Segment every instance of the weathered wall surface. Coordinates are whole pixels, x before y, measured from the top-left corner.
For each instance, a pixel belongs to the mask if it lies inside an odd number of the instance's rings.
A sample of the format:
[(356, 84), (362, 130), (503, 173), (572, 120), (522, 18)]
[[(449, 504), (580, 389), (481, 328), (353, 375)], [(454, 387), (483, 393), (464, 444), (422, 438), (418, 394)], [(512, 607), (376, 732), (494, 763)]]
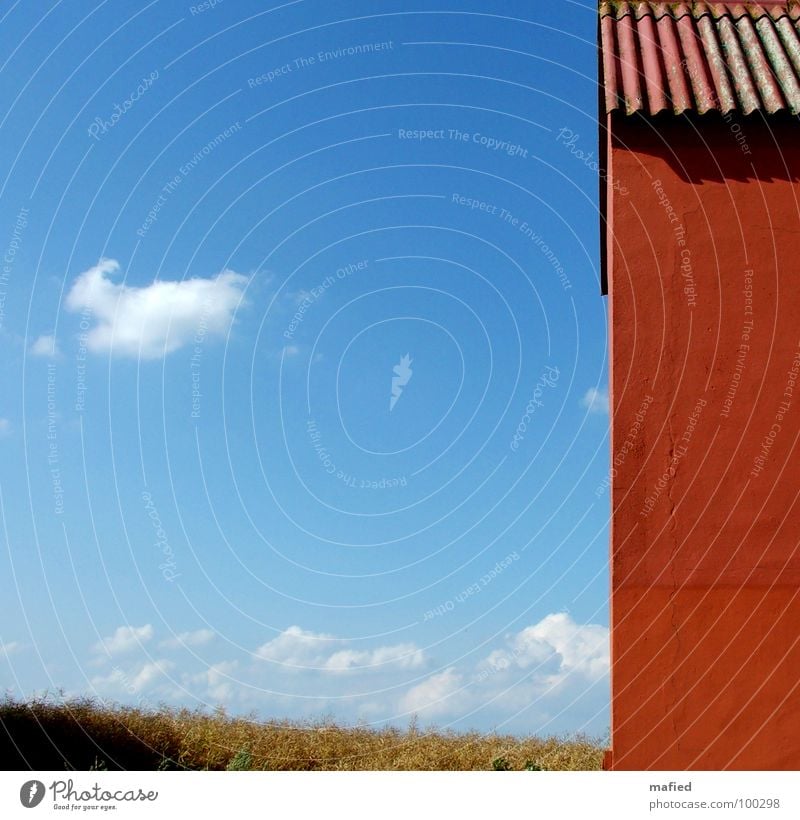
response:
[(800, 126), (796, 118), (725, 120), (716, 114), (692, 119), (613, 119), (609, 171), (628, 194), (609, 193), (608, 257), (612, 371), (612, 729), (614, 769), (799, 769), (800, 757)]

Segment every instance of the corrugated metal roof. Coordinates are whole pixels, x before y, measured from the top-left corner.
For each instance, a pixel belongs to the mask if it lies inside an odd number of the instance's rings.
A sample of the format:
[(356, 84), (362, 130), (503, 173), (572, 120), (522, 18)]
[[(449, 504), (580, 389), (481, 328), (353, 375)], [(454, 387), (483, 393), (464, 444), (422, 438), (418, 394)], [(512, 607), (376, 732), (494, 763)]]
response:
[(800, 113), (800, 0), (777, 2), (766, 0), (760, 4), (726, 3), (600, 2), (600, 33), (606, 109), (653, 114), (664, 111), (705, 113), (709, 111), (751, 113), (755, 111)]

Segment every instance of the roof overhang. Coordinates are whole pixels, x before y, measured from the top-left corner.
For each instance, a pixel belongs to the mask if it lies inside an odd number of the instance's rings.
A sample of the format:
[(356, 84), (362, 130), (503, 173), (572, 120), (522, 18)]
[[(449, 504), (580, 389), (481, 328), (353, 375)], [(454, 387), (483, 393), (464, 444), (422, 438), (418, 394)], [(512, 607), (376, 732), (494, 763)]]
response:
[(747, 115), (759, 111), (770, 114), (780, 111), (800, 114), (800, 1), (764, 2), (758, 4), (720, 3), (600, 2), (600, 35), (602, 59), (602, 81), (605, 112), (620, 111), (628, 115), (695, 112), (701, 114), (716, 111), (725, 114), (734, 111)]
[(609, 133), (614, 121), (625, 122), (643, 118), (698, 115), (747, 116), (751, 114), (793, 116), (800, 114), (800, 0), (763, 0), (759, 3), (663, 2), (630, 2), (601, 0), (598, 19), (599, 125), (601, 245), (601, 293), (608, 293), (607, 281), (608, 147)]

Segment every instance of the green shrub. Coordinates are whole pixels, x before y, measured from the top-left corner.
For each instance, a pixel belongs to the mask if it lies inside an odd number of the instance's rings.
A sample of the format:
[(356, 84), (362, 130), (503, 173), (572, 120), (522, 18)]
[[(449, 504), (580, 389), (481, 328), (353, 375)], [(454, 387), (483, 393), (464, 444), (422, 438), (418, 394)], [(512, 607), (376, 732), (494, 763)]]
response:
[(252, 767), (252, 754), (246, 749), (240, 749), (229, 762), (226, 769), (230, 771), (249, 771)]

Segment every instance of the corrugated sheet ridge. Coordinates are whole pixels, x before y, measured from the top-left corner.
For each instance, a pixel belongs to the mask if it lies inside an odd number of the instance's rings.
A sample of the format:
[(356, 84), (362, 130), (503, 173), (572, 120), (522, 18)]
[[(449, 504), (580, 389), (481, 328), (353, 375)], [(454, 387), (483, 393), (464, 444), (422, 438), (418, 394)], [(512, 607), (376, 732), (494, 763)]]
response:
[(800, 113), (800, 1), (755, 4), (702, 2), (678, 3), (603, 0), (599, 6), (606, 103), (607, 111), (621, 109), (630, 115), (638, 112), (656, 114), (669, 109), (677, 114), (687, 111), (705, 112), (716, 110), (726, 113), (735, 109), (746, 115), (758, 110), (770, 113), (786, 110), (794, 114)]

